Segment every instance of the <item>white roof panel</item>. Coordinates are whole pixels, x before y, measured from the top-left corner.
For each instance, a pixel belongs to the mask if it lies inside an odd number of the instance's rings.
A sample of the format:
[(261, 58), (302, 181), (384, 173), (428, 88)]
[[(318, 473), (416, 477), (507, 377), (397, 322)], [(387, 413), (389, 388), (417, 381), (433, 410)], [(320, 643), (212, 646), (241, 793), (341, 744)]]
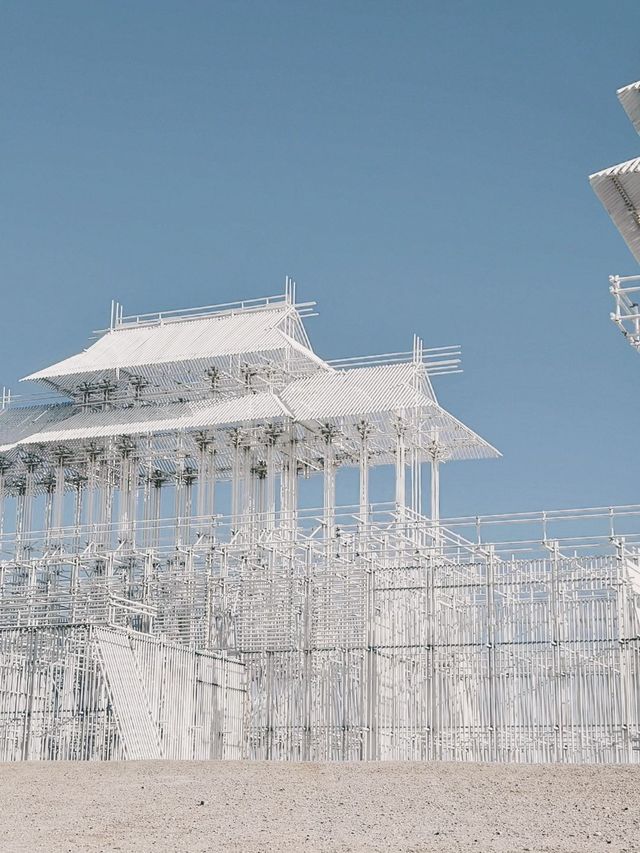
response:
[(111, 330), (84, 351), (25, 377), (26, 380), (52, 379), (63, 376), (87, 374), (117, 369), (134, 369), (138, 367), (259, 352), (269, 352), (286, 349), (289, 344), (279, 327), (288, 315), (296, 312), (291, 307), (264, 309), (142, 326), (125, 326)]
[(446, 448), (443, 458), (450, 460), (498, 457), (500, 452), (437, 404), (427, 376), (411, 363), (349, 369), (328, 373), (319, 373), (289, 384), (281, 394), (282, 400), (298, 421), (343, 421), (352, 424), (362, 417), (382, 416), (390, 429), (388, 417), (415, 412), (426, 443), (435, 436), (442, 448)]
[(268, 393), (259, 393), (217, 402), (192, 402), (171, 404), (166, 406), (144, 406), (98, 412), (93, 411), (79, 412), (54, 429), (46, 429), (25, 439), (22, 444), (39, 444), (94, 439), (115, 436), (203, 429), (209, 427), (235, 424), (284, 416), (285, 411), (275, 395)]
[(318, 420), (369, 414), (380, 412), (393, 412), (415, 407), (430, 402), (434, 399), (430, 385), (416, 369), (412, 363), (405, 363), (336, 371), (329, 373), (318, 373), (288, 385), (281, 394), (282, 400), (301, 420)]
[(453, 461), (501, 457), (500, 452), (480, 436), (452, 415), (434, 403), (422, 410), (421, 420), (423, 436), (423, 446), (428, 445), (435, 440), (442, 449), (442, 461)]
[(16, 406), (0, 410), (0, 452), (5, 452), (13, 448), (16, 444), (41, 431), (70, 417), (74, 411), (74, 406), (64, 403), (56, 405)]
[(618, 90), (617, 94), (620, 101), (635, 128), (638, 133), (640, 133), (640, 80)]
[(393, 418), (413, 412), (416, 417), (414, 428), (419, 429), (420, 441), (425, 448), (434, 437), (445, 451), (443, 459), (466, 459), (500, 456), (493, 447), (438, 405), (423, 370), (409, 363), (319, 373), (290, 383), (280, 395), (264, 392), (216, 401), (208, 400), (160, 405), (144, 405), (118, 409), (81, 411), (69, 404), (25, 410), (15, 409), (3, 413), (14, 424), (11, 430), (0, 431), (0, 437), (10, 439), (12, 447), (88, 440), (127, 435), (140, 435), (188, 431), (289, 418), (300, 423), (336, 421), (344, 428), (353, 428), (360, 418), (375, 418), (385, 434), (393, 435)]
[(590, 183), (637, 261), (640, 262), (640, 158), (636, 158), (608, 168), (590, 176)]

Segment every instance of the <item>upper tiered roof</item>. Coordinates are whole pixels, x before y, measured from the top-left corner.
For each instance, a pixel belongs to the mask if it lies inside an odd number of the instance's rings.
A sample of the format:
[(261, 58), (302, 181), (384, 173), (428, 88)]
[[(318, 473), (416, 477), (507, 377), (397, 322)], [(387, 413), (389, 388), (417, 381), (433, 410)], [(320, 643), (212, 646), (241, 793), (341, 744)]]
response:
[(436, 400), (425, 369), (418, 364), (406, 363), (331, 371), (293, 381), (280, 392), (261, 392), (214, 400), (186, 401), (179, 403), (135, 405), (102, 409), (78, 407), (67, 403), (46, 407), (10, 408), (0, 412), (0, 452), (5, 454), (36, 447), (81, 445), (90, 441), (180, 432), (193, 441), (200, 432), (241, 425), (248, 428), (288, 422), (315, 431), (319, 425), (334, 424), (345, 441), (357, 441), (359, 424), (365, 419), (373, 428), (371, 442), (378, 450), (378, 461), (387, 462), (393, 457), (397, 419), (408, 419), (415, 439), (426, 449), (436, 432), (443, 457), (451, 460), (495, 457), (500, 454), (487, 442), (441, 407)]
[(258, 389), (261, 384), (261, 368), (270, 368), (270, 379), (277, 381), (274, 371), (284, 381), (321, 369), (332, 369), (311, 351), (302, 320), (304, 306), (296, 306), (287, 296), (209, 308), (190, 311), (117, 318), (110, 329), (86, 350), (29, 375), (24, 380), (43, 382), (66, 394), (92, 393), (100, 394), (100, 386), (105, 380), (114, 383), (114, 392), (125, 387), (132, 380), (146, 382), (147, 396), (155, 389), (161, 393), (188, 392), (210, 382), (211, 369), (216, 368), (221, 386), (231, 391), (236, 383), (246, 384), (248, 374)]
[[(591, 185), (609, 214), (636, 260), (640, 263), (640, 158), (635, 158), (592, 174), (589, 178)], [(618, 97), (637, 131), (640, 133), (640, 80), (618, 90)]]
[(590, 181), (591, 185), (609, 214), (637, 261), (640, 262), (640, 158), (636, 158), (590, 175)]
[(287, 429), (297, 444), (298, 458), (313, 465), (327, 434), (335, 435), (338, 464), (354, 464), (365, 424), (372, 465), (394, 463), (399, 429), (423, 462), (429, 459), (436, 441), (440, 460), (498, 457), (496, 449), (438, 405), (428, 373), (458, 372), (458, 347), (445, 347), (425, 351), (418, 337), (411, 352), (328, 363), (313, 352), (302, 321), (314, 303), (296, 304), (290, 287), (284, 296), (181, 312), (125, 317), (116, 305), (109, 329), (88, 349), (25, 377), (45, 384), (74, 398), (72, 402), (32, 406), (11, 406), (0, 410), (0, 452), (15, 474), (36, 455), (45, 466), (64, 448), (70, 458), (81, 459), (86, 452), (117, 446), (118, 442), (154, 439), (162, 447), (172, 448), (178, 435), (185, 454), (196, 454), (203, 440), (216, 445), (216, 464), (223, 473), (230, 463), (232, 432), (239, 427), (246, 441), (264, 442), (269, 429), (283, 435)]
[(619, 89), (617, 93), (619, 99), (638, 133), (640, 133), (640, 80)]

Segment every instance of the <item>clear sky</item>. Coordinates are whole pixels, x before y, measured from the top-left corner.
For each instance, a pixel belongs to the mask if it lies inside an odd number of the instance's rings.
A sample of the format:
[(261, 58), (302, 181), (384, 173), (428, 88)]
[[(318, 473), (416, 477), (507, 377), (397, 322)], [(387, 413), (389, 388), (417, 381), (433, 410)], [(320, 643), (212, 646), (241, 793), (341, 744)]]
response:
[(615, 88), (640, 78), (640, 2), (617, 1), (352, 2), (260, 2), (0, 0), (0, 382), (15, 388), (17, 378), (85, 347), (90, 330), (107, 325), (111, 298), (123, 301), (126, 313), (185, 307), (281, 292), (285, 273), (296, 277), (299, 297), (318, 300), (320, 316), (307, 324), (315, 348), (324, 358), (409, 349), (414, 330), (430, 345), (462, 344), (465, 373), (436, 382), (441, 403), (503, 451), (503, 460), (452, 464), (443, 471), (443, 515), (640, 502), (636, 440), (640, 415), (640, 360), (609, 321), (608, 274), (634, 274), (638, 267), (586, 182), (589, 173), (640, 154), (640, 140), (616, 100)]

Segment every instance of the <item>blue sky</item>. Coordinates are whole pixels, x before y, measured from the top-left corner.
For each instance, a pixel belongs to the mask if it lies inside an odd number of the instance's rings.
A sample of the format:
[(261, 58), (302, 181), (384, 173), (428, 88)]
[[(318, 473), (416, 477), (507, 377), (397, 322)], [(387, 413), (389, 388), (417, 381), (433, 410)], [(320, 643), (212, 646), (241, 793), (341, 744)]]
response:
[(500, 462), (454, 463), (443, 470), (443, 515), (636, 502), (639, 498), (635, 442), (640, 414), (640, 360), (609, 322), (608, 274), (637, 272), (635, 262), (587, 184), (588, 173), (640, 154), (640, 141), (615, 98), (615, 89), (640, 77), (640, 5), (636, 2), (322, 2), (48, 2), (3, 0), (0, 4), (0, 269), (3, 311), (0, 320), (0, 382), (15, 388), (17, 378), (86, 346), (89, 331), (107, 325), (111, 298), (123, 301), (127, 313), (184, 307), (280, 292), (285, 273), (297, 278), (300, 297), (318, 300), (320, 315), (307, 326), (317, 351), (327, 358), (409, 349), (414, 330), (430, 345), (462, 344), (465, 373), (436, 383), (441, 402), (504, 452)]

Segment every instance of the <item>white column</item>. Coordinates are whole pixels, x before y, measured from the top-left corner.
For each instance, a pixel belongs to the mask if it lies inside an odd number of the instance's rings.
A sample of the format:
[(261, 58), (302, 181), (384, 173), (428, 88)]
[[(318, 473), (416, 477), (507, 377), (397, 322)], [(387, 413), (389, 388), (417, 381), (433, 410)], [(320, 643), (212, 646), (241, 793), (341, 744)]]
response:
[(432, 458), (431, 464), (430, 517), (434, 523), (438, 522), (440, 518), (440, 475), (439, 466), (440, 464), (437, 458)]
[(372, 428), (365, 421), (361, 421), (357, 428), (360, 435), (361, 441), (359, 460), (359, 504), (360, 526), (364, 532), (368, 526), (369, 518), (369, 468), (368, 437)]
[(324, 456), (324, 520), (326, 537), (330, 539), (333, 535), (335, 522), (335, 474), (334, 451), (331, 441), (327, 441)]
[(405, 433), (405, 425), (398, 421), (397, 428), (396, 456), (395, 471), (395, 498), (396, 508), (399, 513), (404, 514), (406, 502), (406, 456)]

